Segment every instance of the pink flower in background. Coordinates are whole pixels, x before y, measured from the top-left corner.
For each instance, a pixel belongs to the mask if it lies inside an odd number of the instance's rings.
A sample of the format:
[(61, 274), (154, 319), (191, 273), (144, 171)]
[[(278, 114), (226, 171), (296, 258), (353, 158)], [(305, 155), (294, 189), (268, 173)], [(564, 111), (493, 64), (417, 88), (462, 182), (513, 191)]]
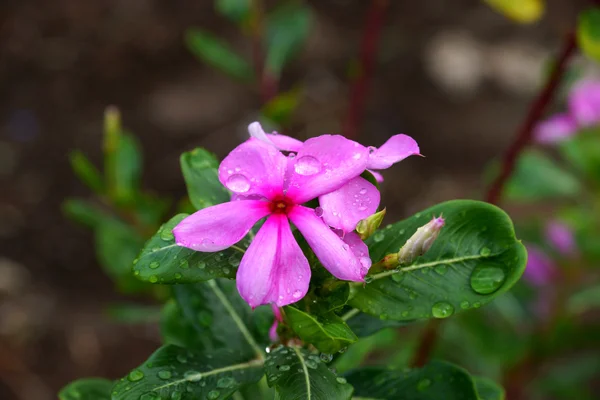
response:
[(577, 251), (577, 249), (574, 234), (570, 227), (562, 222), (557, 220), (552, 220), (546, 224), (545, 231), (546, 240), (555, 247), (559, 253), (560, 253), (564, 256), (574, 255)]
[[(348, 183), (355, 182), (342, 194), (353, 199), (339, 202), (343, 208), (337, 211), (350, 215), (360, 214), (366, 210), (376, 210), (379, 202), (379, 193), (373, 185), (356, 185), (355, 179), (367, 168), (370, 150), (341, 136), (325, 135), (309, 139), (303, 144), (291, 138), (266, 136), (270, 143), (252, 138), (234, 149), (219, 166), (219, 180), (234, 193), (235, 200), (201, 210), (184, 219), (173, 230), (178, 245), (205, 252), (216, 252), (227, 248), (241, 240), (260, 219), (267, 218), (242, 258), (237, 274), (237, 287), (241, 295), (252, 307), (270, 303), (282, 306), (299, 301), (307, 292), (311, 274), (308, 261), (293, 236), (289, 221), (296, 226), (325, 268), (340, 280), (363, 281), (371, 264), (366, 245), (359, 238), (360, 244), (354, 243), (352, 235), (346, 235), (347, 243), (330, 228), (319, 215), (336, 212), (328, 209), (329, 205), (321, 204), (321, 209), (313, 210), (300, 204), (340, 189)], [(298, 152), (287, 157), (278, 150), (291, 146)], [(339, 229), (346, 225), (341, 222), (332, 226)]]
[(600, 125), (600, 80), (585, 79), (573, 85), (568, 97), (568, 112), (557, 114), (539, 123), (534, 131), (534, 137), (537, 142), (547, 144), (560, 142), (576, 134), (578, 130), (596, 125)]
[(541, 249), (534, 245), (529, 244), (525, 247), (527, 248), (528, 258), (526, 267), (523, 276), (528, 282), (534, 286), (543, 286), (551, 283), (557, 274), (557, 269), (550, 257)]

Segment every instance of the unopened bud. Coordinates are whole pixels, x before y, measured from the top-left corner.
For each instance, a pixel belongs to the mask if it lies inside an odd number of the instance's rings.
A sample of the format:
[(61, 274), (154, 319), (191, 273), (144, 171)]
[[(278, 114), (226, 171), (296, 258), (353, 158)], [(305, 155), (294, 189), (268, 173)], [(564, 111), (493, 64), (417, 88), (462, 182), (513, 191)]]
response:
[(400, 264), (408, 264), (415, 260), (418, 257), (422, 255), (430, 249), (433, 243), (438, 236), (445, 223), (445, 221), (442, 216), (439, 217), (435, 217), (427, 224), (417, 229), (417, 230), (407, 241), (403, 246), (398, 253), (398, 260)]
[(355, 229), (363, 241), (364, 240), (371, 236), (380, 226), (386, 213), (386, 208), (370, 216), (365, 219), (359, 221)]
[(111, 152), (115, 150), (117, 146), (121, 130), (121, 118), (120, 113), (117, 107), (113, 106), (108, 106), (105, 111), (104, 118), (105, 149), (107, 152)]

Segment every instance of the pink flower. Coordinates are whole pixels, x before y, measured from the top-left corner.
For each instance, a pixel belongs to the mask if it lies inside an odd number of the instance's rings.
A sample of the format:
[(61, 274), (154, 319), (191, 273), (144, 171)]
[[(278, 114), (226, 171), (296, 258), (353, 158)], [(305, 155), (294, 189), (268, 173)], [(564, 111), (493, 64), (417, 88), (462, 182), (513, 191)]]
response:
[(543, 286), (551, 283), (557, 274), (557, 270), (553, 262), (545, 252), (536, 246), (529, 244), (525, 247), (527, 247), (528, 258), (526, 267), (523, 276), (527, 281), (534, 286)]
[[(355, 244), (353, 234), (346, 235), (344, 242), (313, 210), (301, 205), (312, 199), (324, 196), (349, 184), (342, 195), (352, 197), (355, 201), (339, 201), (340, 209), (330, 210), (330, 202), (321, 205), (323, 215), (341, 212), (350, 217), (355, 214), (346, 207), (354, 207), (361, 216), (364, 211), (358, 202), (364, 202), (366, 209), (375, 210), (379, 202), (379, 193), (374, 186), (365, 181), (364, 189), (355, 181), (368, 165), (369, 151), (364, 146), (340, 136), (325, 135), (307, 140), (304, 144), (290, 138), (266, 136), (271, 143), (252, 138), (237, 147), (219, 165), (219, 179), (234, 195), (235, 200), (201, 210), (184, 219), (173, 230), (178, 245), (204, 252), (216, 252), (227, 248), (241, 240), (260, 219), (267, 218), (242, 258), (237, 274), (237, 288), (241, 295), (253, 308), (259, 305), (272, 303), (282, 306), (299, 301), (307, 292), (311, 274), (309, 263), (293, 236), (289, 221), (296, 226), (325, 268), (338, 279), (352, 281), (363, 281), (371, 264), (366, 245), (361, 241)], [(287, 157), (277, 150), (293, 146), (297, 152)], [(340, 228), (347, 220), (338, 218), (333, 228)]]
[(570, 227), (562, 222), (557, 220), (552, 220), (547, 223), (545, 229), (545, 235), (547, 240), (551, 244), (564, 256), (573, 255), (577, 250), (574, 234)]
[(587, 79), (580, 81), (574, 85), (569, 95), (568, 101), (569, 111), (574, 120), (582, 127), (589, 127), (600, 123), (600, 81), (596, 80)]
[[(327, 224), (346, 233), (354, 231), (358, 222), (368, 217), (376, 212), (380, 199), (380, 194), (376, 187), (360, 176), (356, 176), (338, 189), (324, 194), (319, 197), (319, 201), (322, 211), (322, 217)], [(371, 170), (387, 169), (394, 164), (412, 155), (419, 155), (419, 148), (415, 140), (406, 135), (401, 134), (390, 137), (380, 148), (368, 147), (368, 158), (366, 166), (379, 182), (383, 181), (382, 175)], [(265, 133), (258, 121), (249, 125), (249, 133), (253, 137), (270, 144), (283, 151), (296, 152), (300, 151), (304, 145), (301, 141), (287, 136), (274, 133), (270, 134)]]
[(578, 126), (571, 116), (567, 114), (557, 114), (539, 123), (534, 130), (534, 137), (537, 142), (547, 144), (556, 143), (569, 138), (577, 133)]

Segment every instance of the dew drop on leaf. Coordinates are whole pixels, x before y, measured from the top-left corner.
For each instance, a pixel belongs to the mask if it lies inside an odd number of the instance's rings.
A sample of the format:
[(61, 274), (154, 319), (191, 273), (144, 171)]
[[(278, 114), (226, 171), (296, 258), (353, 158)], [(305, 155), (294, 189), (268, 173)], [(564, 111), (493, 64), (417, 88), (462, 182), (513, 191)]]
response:
[(132, 382), (138, 381), (144, 378), (144, 374), (142, 371), (135, 369), (130, 372), (128, 376), (128, 380)]
[(162, 379), (170, 379), (172, 375), (172, 374), (170, 371), (166, 370), (162, 370), (157, 373), (158, 377)]
[(418, 382), (417, 387), (418, 390), (421, 391), (427, 390), (431, 384), (431, 381), (428, 379), (422, 379), (422, 380)]
[(380, 242), (385, 239), (385, 234), (383, 232), (379, 231), (373, 235), (373, 240), (376, 242)]
[(346, 384), (347, 382), (348, 381), (344, 378), (342, 377), (338, 377), (337, 376), (336, 381), (341, 384)]
[(485, 247), (483, 247), (480, 251), (480, 255), (484, 257), (486, 257), (490, 255), (491, 254), (491, 250), (489, 248)]
[(171, 230), (167, 228), (163, 228), (160, 233), (160, 238), (165, 241), (170, 241), (174, 239), (174, 236)]
[(504, 270), (498, 267), (485, 265), (478, 265), (473, 271), (471, 275), (470, 282), (471, 287), (476, 293), (483, 294), (490, 294), (498, 290), (506, 278)]
[(217, 382), (217, 387), (220, 388), (230, 388), (234, 386), (236, 382), (234, 378), (230, 377), (222, 377), (224, 378), (220, 378)]
[(460, 307), (463, 309), (468, 309), (470, 307), (470, 303), (469, 302), (465, 300), (460, 303)]
[(149, 264), (149, 267), (152, 269), (157, 269), (160, 265), (161, 264), (157, 261), (154, 261)]
[(440, 275), (445, 275), (447, 271), (448, 267), (445, 265), (439, 265), (434, 268), (434, 270), (435, 272)]
[(432, 313), (435, 318), (446, 318), (450, 316), (454, 313), (454, 307), (450, 304), (446, 302), (437, 302), (439, 303), (435, 303), (432, 307)]
[(284, 365), (280, 366), (279, 370), (282, 371), (288, 371), (290, 370), (290, 366), (288, 365)]
[(311, 359), (307, 359), (309, 360), (306, 360), (306, 365), (308, 368), (315, 369), (317, 368), (317, 362)]
[(220, 394), (220, 392), (216, 390), (211, 390), (207, 395), (207, 399), (211, 400), (215, 400), (219, 398)]

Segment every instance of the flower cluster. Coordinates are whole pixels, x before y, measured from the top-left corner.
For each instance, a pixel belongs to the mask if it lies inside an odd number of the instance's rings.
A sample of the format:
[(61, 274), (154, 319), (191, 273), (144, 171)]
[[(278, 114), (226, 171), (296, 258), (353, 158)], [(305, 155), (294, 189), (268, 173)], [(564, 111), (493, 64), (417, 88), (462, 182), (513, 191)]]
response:
[(534, 132), (535, 140), (540, 143), (555, 143), (566, 139), (572, 136), (582, 129), (600, 125), (600, 80), (582, 80), (574, 85), (568, 96), (568, 108), (567, 112), (557, 114), (538, 124)]
[[(309, 262), (294, 237), (290, 222), (298, 229), (323, 266), (336, 278), (349, 281), (363, 281), (371, 265), (367, 247), (354, 231), (357, 223), (376, 212), (380, 202), (380, 193), (375, 186), (360, 176), (367, 169), (384, 169), (409, 156), (419, 154), (418, 144), (407, 135), (395, 135), (379, 148), (367, 147), (338, 135), (322, 135), (303, 142), (283, 135), (265, 133), (258, 122), (249, 125), (250, 139), (235, 148), (220, 164), (218, 172), (220, 182), (232, 192), (231, 201), (201, 210), (184, 219), (173, 230), (178, 245), (202, 252), (215, 252), (228, 248), (244, 238), (257, 222), (266, 218), (241, 260), (236, 277), (238, 292), (252, 308), (264, 304), (287, 305), (298, 301), (307, 294), (311, 273)], [(312, 210), (305, 203), (318, 198), (319, 206)]]

